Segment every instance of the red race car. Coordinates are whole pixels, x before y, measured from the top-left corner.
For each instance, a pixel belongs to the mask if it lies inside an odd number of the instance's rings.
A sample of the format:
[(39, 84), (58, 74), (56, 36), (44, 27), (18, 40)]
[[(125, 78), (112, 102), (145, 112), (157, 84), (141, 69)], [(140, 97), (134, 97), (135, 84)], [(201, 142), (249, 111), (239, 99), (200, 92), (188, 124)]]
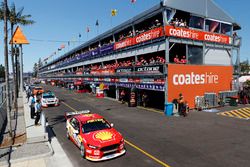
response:
[(92, 161), (99, 161), (111, 159), (125, 154), (124, 140), (121, 134), (114, 129), (112, 124), (108, 122), (101, 116), (97, 114), (92, 114), (87, 110), (83, 111), (66, 113), (65, 117), (67, 118), (66, 126), (67, 134), (67, 138), (71, 140), (80, 148), (80, 152), (82, 157)]

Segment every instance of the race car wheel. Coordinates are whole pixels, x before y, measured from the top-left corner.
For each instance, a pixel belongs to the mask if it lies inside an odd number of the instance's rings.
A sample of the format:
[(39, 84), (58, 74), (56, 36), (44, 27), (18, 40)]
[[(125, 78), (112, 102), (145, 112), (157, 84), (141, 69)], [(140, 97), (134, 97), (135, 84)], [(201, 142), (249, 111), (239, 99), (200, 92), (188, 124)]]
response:
[(70, 139), (69, 133), (67, 128), (66, 132), (66, 135), (67, 139)]
[(84, 144), (81, 144), (80, 149), (81, 157), (85, 158), (85, 149), (83, 145)]

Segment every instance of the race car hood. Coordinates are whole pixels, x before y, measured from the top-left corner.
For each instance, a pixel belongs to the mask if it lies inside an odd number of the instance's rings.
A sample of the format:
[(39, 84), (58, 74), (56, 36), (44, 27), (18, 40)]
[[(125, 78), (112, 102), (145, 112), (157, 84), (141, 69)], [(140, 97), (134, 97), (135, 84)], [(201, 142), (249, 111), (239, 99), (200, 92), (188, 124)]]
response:
[(110, 145), (120, 143), (123, 138), (122, 135), (113, 128), (109, 129), (102, 130), (91, 132), (84, 134), (83, 133), (83, 137), (86, 141), (86, 143), (94, 146), (101, 147), (109, 146)]

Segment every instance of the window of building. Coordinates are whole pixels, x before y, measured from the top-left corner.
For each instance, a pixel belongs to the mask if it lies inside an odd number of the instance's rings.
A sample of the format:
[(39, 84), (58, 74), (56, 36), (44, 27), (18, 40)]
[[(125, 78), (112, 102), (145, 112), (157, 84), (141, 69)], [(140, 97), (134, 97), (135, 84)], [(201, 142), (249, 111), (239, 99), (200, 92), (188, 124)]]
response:
[(186, 45), (184, 44), (174, 43), (170, 43), (169, 57), (169, 61), (170, 63), (181, 64), (185, 64), (187, 63), (186, 52)]
[(206, 20), (205, 29), (206, 31), (214, 33), (220, 33), (220, 23), (216, 21), (210, 20)]
[(190, 27), (198, 29), (203, 29), (204, 23), (204, 18), (199, 17), (195, 16), (191, 16), (190, 19), (189, 23), (189, 27)]
[(203, 48), (199, 46), (190, 46), (189, 44), (188, 49), (188, 60), (189, 64), (203, 64)]
[(170, 26), (171, 25), (178, 27), (184, 27), (188, 28), (190, 17), (190, 13), (178, 10), (176, 10), (176, 12), (174, 16), (170, 22)]
[(232, 35), (232, 32), (231, 34), (232, 30), (232, 25), (223, 23), (221, 23), (221, 33), (224, 34), (228, 35)]

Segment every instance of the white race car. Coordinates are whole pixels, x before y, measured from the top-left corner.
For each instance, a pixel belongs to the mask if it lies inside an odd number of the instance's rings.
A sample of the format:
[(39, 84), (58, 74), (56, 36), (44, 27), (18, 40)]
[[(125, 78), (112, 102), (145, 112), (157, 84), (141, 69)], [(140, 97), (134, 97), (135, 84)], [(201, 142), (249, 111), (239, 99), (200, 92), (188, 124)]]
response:
[(55, 93), (49, 92), (45, 92), (47, 93), (43, 93), (42, 96), (41, 101), (42, 107), (57, 106), (59, 105), (59, 99), (53, 94)]

